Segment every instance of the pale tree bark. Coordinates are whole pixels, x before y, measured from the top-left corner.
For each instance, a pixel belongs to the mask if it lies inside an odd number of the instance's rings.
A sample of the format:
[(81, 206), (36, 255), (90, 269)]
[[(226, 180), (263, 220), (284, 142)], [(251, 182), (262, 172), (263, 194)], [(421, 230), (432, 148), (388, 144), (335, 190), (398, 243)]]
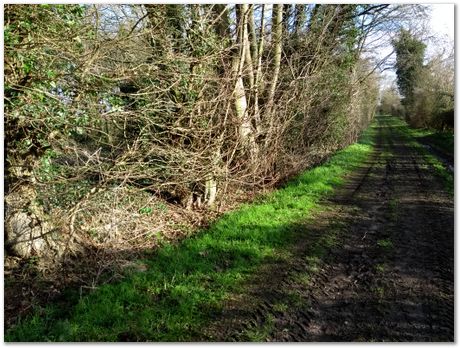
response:
[(274, 55), (272, 69), (273, 77), (269, 88), (267, 100), (267, 117), (273, 118), (271, 115), (274, 103), (274, 97), (278, 80), (280, 68), (282, 50), (283, 16), (283, 5), (277, 4), (273, 5), (272, 16), (272, 41), (274, 48)]
[(243, 3), (242, 8), (242, 16), (243, 24), (242, 22), (243, 30), (243, 41), (242, 43), (244, 47), (244, 59), (246, 67), (244, 74), (247, 78), (249, 82), (249, 89), (251, 94), (254, 88), (254, 71), (252, 58), (251, 53), (251, 45), (249, 39), (248, 21), (249, 9), (249, 5)]
[[(221, 151), (221, 142), (219, 142), (210, 149), (209, 158), (210, 163), (206, 167), (208, 171), (203, 178), (204, 183), (203, 192), (203, 203), (209, 207), (213, 207), (217, 196), (218, 181), (216, 174), (222, 170)], [(193, 40), (198, 44), (206, 37), (206, 26), (210, 24), (205, 22), (205, 16), (202, 14), (200, 5), (191, 5), (191, 18), (192, 22), (191, 29), (194, 34)], [(214, 25), (214, 29), (217, 35), (225, 38), (221, 35), (229, 35), (228, 28), (228, 14), (225, 5), (216, 5), (216, 8), (212, 7), (211, 10), (217, 19), (216, 23)], [(193, 73), (204, 74), (219, 74), (224, 73), (216, 66), (211, 66), (198, 62), (193, 67)], [(199, 194), (195, 203), (198, 208), (201, 204), (201, 197)], [(199, 107), (197, 112), (201, 113)]]
[(248, 105), (245, 87), (244, 85), (243, 74), (244, 66), (247, 56), (246, 52), (250, 49), (247, 31), (247, 27), (246, 18), (248, 6), (246, 5), (237, 5), (238, 29), (237, 41), (239, 49), (233, 60), (233, 73), (236, 80), (233, 95), (236, 114), (239, 121), (239, 137), (243, 147), (247, 147), (252, 158), (256, 151), (256, 145), (248, 111)]
[(239, 119), (239, 136), (242, 141), (246, 142), (251, 133), (251, 127), (248, 121), (248, 107), (245, 89), (243, 79), (241, 75), (240, 65), (241, 57), (239, 58), (235, 58), (233, 64), (234, 72), (236, 76), (236, 81), (234, 89), (233, 94), (235, 100), (234, 104), (237, 118)]
[[(248, 18), (247, 20), (249, 33), (251, 50), (252, 63), (255, 68), (257, 66), (258, 56), (257, 40), (255, 23), (254, 22), (254, 5), (252, 4), (253, 5), (249, 5), (248, 14)], [(261, 20), (263, 20), (263, 12), (264, 5), (262, 5), (262, 16)]]
[[(254, 96), (254, 117), (256, 125), (256, 130), (258, 134), (260, 131), (260, 125), (261, 119), (260, 115), (259, 98), (260, 91), (261, 87), (260, 84), (262, 72), (262, 57), (264, 48), (265, 38), (264, 39), (265, 31), (265, 6), (263, 3), (261, 11), (260, 27), (259, 40), (259, 45), (255, 55), (256, 59), (255, 87)], [(252, 22), (252, 27), (255, 32), (254, 18), (252, 15), (249, 22)], [(255, 42), (255, 33), (253, 34)]]
[(214, 171), (207, 174), (205, 179), (204, 198), (205, 203), (210, 207), (213, 207), (217, 197), (217, 193), (218, 183), (216, 178), (216, 174), (215, 172), (219, 170), (220, 165), (221, 161), (221, 154), (220, 147), (217, 147), (212, 155), (212, 166), (214, 169)]

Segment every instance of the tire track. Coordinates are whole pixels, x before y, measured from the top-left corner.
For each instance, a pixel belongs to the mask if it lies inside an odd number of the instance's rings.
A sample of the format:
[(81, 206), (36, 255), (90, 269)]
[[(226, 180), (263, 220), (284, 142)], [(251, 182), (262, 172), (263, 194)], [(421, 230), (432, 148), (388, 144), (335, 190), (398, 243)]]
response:
[[(228, 341), (266, 340), (271, 341), (453, 341), (454, 328), (453, 255), (453, 201), (443, 189), (438, 179), (401, 134), (388, 127), (389, 119), (381, 119), (375, 154), (366, 166), (355, 173), (348, 184), (331, 199), (327, 210), (308, 223), (294, 227), (298, 237), (289, 260), (276, 261), (263, 267), (234, 300), (229, 301), (222, 312), (210, 326), (205, 340)], [(324, 254), (320, 260), (312, 260), (310, 256), (315, 248), (324, 248)], [(329, 235), (334, 235), (334, 248), (326, 240)]]

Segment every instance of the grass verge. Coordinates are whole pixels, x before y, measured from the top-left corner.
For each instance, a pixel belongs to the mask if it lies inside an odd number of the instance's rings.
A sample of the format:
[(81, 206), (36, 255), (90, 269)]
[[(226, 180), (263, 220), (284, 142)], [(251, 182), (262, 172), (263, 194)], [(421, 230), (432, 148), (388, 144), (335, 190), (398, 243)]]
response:
[[(447, 191), (452, 195), (454, 194), (454, 177), (453, 173), (446, 169), (445, 165), (434, 155), (427, 150), (423, 145), (416, 140), (421, 135), (431, 131), (425, 131), (423, 130), (410, 128), (405, 121), (397, 117), (388, 117), (394, 130), (399, 132), (403, 140), (418, 153), (423, 156), (427, 164), (431, 166), (435, 172), (442, 180)], [(446, 148), (452, 147), (452, 154), (453, 152), (453, 133), (452, 136), (442, 135), (436, 136), (437, 141), (441, 142), (447, 136), (446, 144), (442, 145)]]
[(256, 203), (244, 205), (237, 210), (226, 214), (209, 228), (176, 245), (168, 245), (139, 261), (144, 267), (134, 269), (120, 282), (101, 286), (87, 296), (80, 296), (76, 291), (68, 294), (68, 304), (65, 309), (52, 304), (44, 308), (36, 308), (35, 313), (6, 332), (5, 341), (13, 342), (74, 341), (190, 341), (199, 340), (203, 328), (221, 308), (223, 303), (263, 262), (281, 257), (279, 251), (286, 245), (293, 242), (294, 234), (290, 226), (308, 217), (314, 208), (318, 208), (319, 200), (332, 193), (335, 187), (343, 183), (344, 177), (362, 164), (371, 153), (375, 131), (374, 125), (366, 131), (359, 142), (341, 150), (323, 165), (307, 171), (292, 180), (281, 189), (264, 196)]
[(415, 129), (409, 128), (411, 135), (417, 140), (423, 143), (426, 143), (433, 147), (437, 150), (451, 157), (455, 156), (454, 155), (454, 132), (440, 132), (435, 130), (425, 129)]

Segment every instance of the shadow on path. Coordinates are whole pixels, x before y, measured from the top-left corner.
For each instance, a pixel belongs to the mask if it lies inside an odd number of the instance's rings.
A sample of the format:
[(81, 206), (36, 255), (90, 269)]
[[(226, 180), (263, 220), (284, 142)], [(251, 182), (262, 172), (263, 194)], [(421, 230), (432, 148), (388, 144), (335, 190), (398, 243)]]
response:
[(440, 180), (421, 155), (405, 143), (401, 133), (391, 127), (391, 118), (381, 117), (376, 151), (369, 163), (349, 177), (348, 184), (326, 202), (328, 209), (304, 224), (293, 226), (297, 242), (291, 247), (292, 257), (285, 261), (265, 265), (232, 300), (227, 302), (224, 310), (208, 328), (204, 340), (223, 341), (454, 341), (454, 335), (454, 234), (454, 207), (452, 197), (446, 193)]

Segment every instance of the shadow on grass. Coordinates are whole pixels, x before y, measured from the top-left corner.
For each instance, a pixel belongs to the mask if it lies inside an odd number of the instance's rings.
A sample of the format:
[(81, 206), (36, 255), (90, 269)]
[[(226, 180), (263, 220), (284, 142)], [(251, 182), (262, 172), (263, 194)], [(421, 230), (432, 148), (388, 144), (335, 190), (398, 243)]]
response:
[(431, 151), (435, 153), (439, 157), (448, 161), (452, 166), (454, 162), (454, 137), (452, 133), (434, 133), (424, 136), (415, 136), (415, 139), (421, 143), (429, 146)]
[(343, 177), (357, 168), (365, 161), (372, 150), (370, 144), (371, 134), (364, 135), (364, 143), (355, 144), (339, 152), (323, 165), (308, 171), (291, 180), (285, 187), (266, 196), (258, 204), (244, 205), (236, 211), (226, 214), (209, 228), (176, 245), (166, 245), (151, 255), (146, 250), (146, 257), (136, 262), (143, 267), (134, 267), (123, 280), (117, 283), (102, 285), (88, 295), (80, 296), (76, 290), (68, 292), (63, 307), (61, 302), (37, 309), (35, 313), (6, 332), (5, 341), (16, 342), (47, 341), (188, 341), (199, 335), (202, 329), (221, 309), (222, 304), (261, 264), (289, 256), (288, 246), (295, 242), (292, 226), (308, 217), (317, 206), (319, 201), (333, 192), (334, 188), (343, 183)]

